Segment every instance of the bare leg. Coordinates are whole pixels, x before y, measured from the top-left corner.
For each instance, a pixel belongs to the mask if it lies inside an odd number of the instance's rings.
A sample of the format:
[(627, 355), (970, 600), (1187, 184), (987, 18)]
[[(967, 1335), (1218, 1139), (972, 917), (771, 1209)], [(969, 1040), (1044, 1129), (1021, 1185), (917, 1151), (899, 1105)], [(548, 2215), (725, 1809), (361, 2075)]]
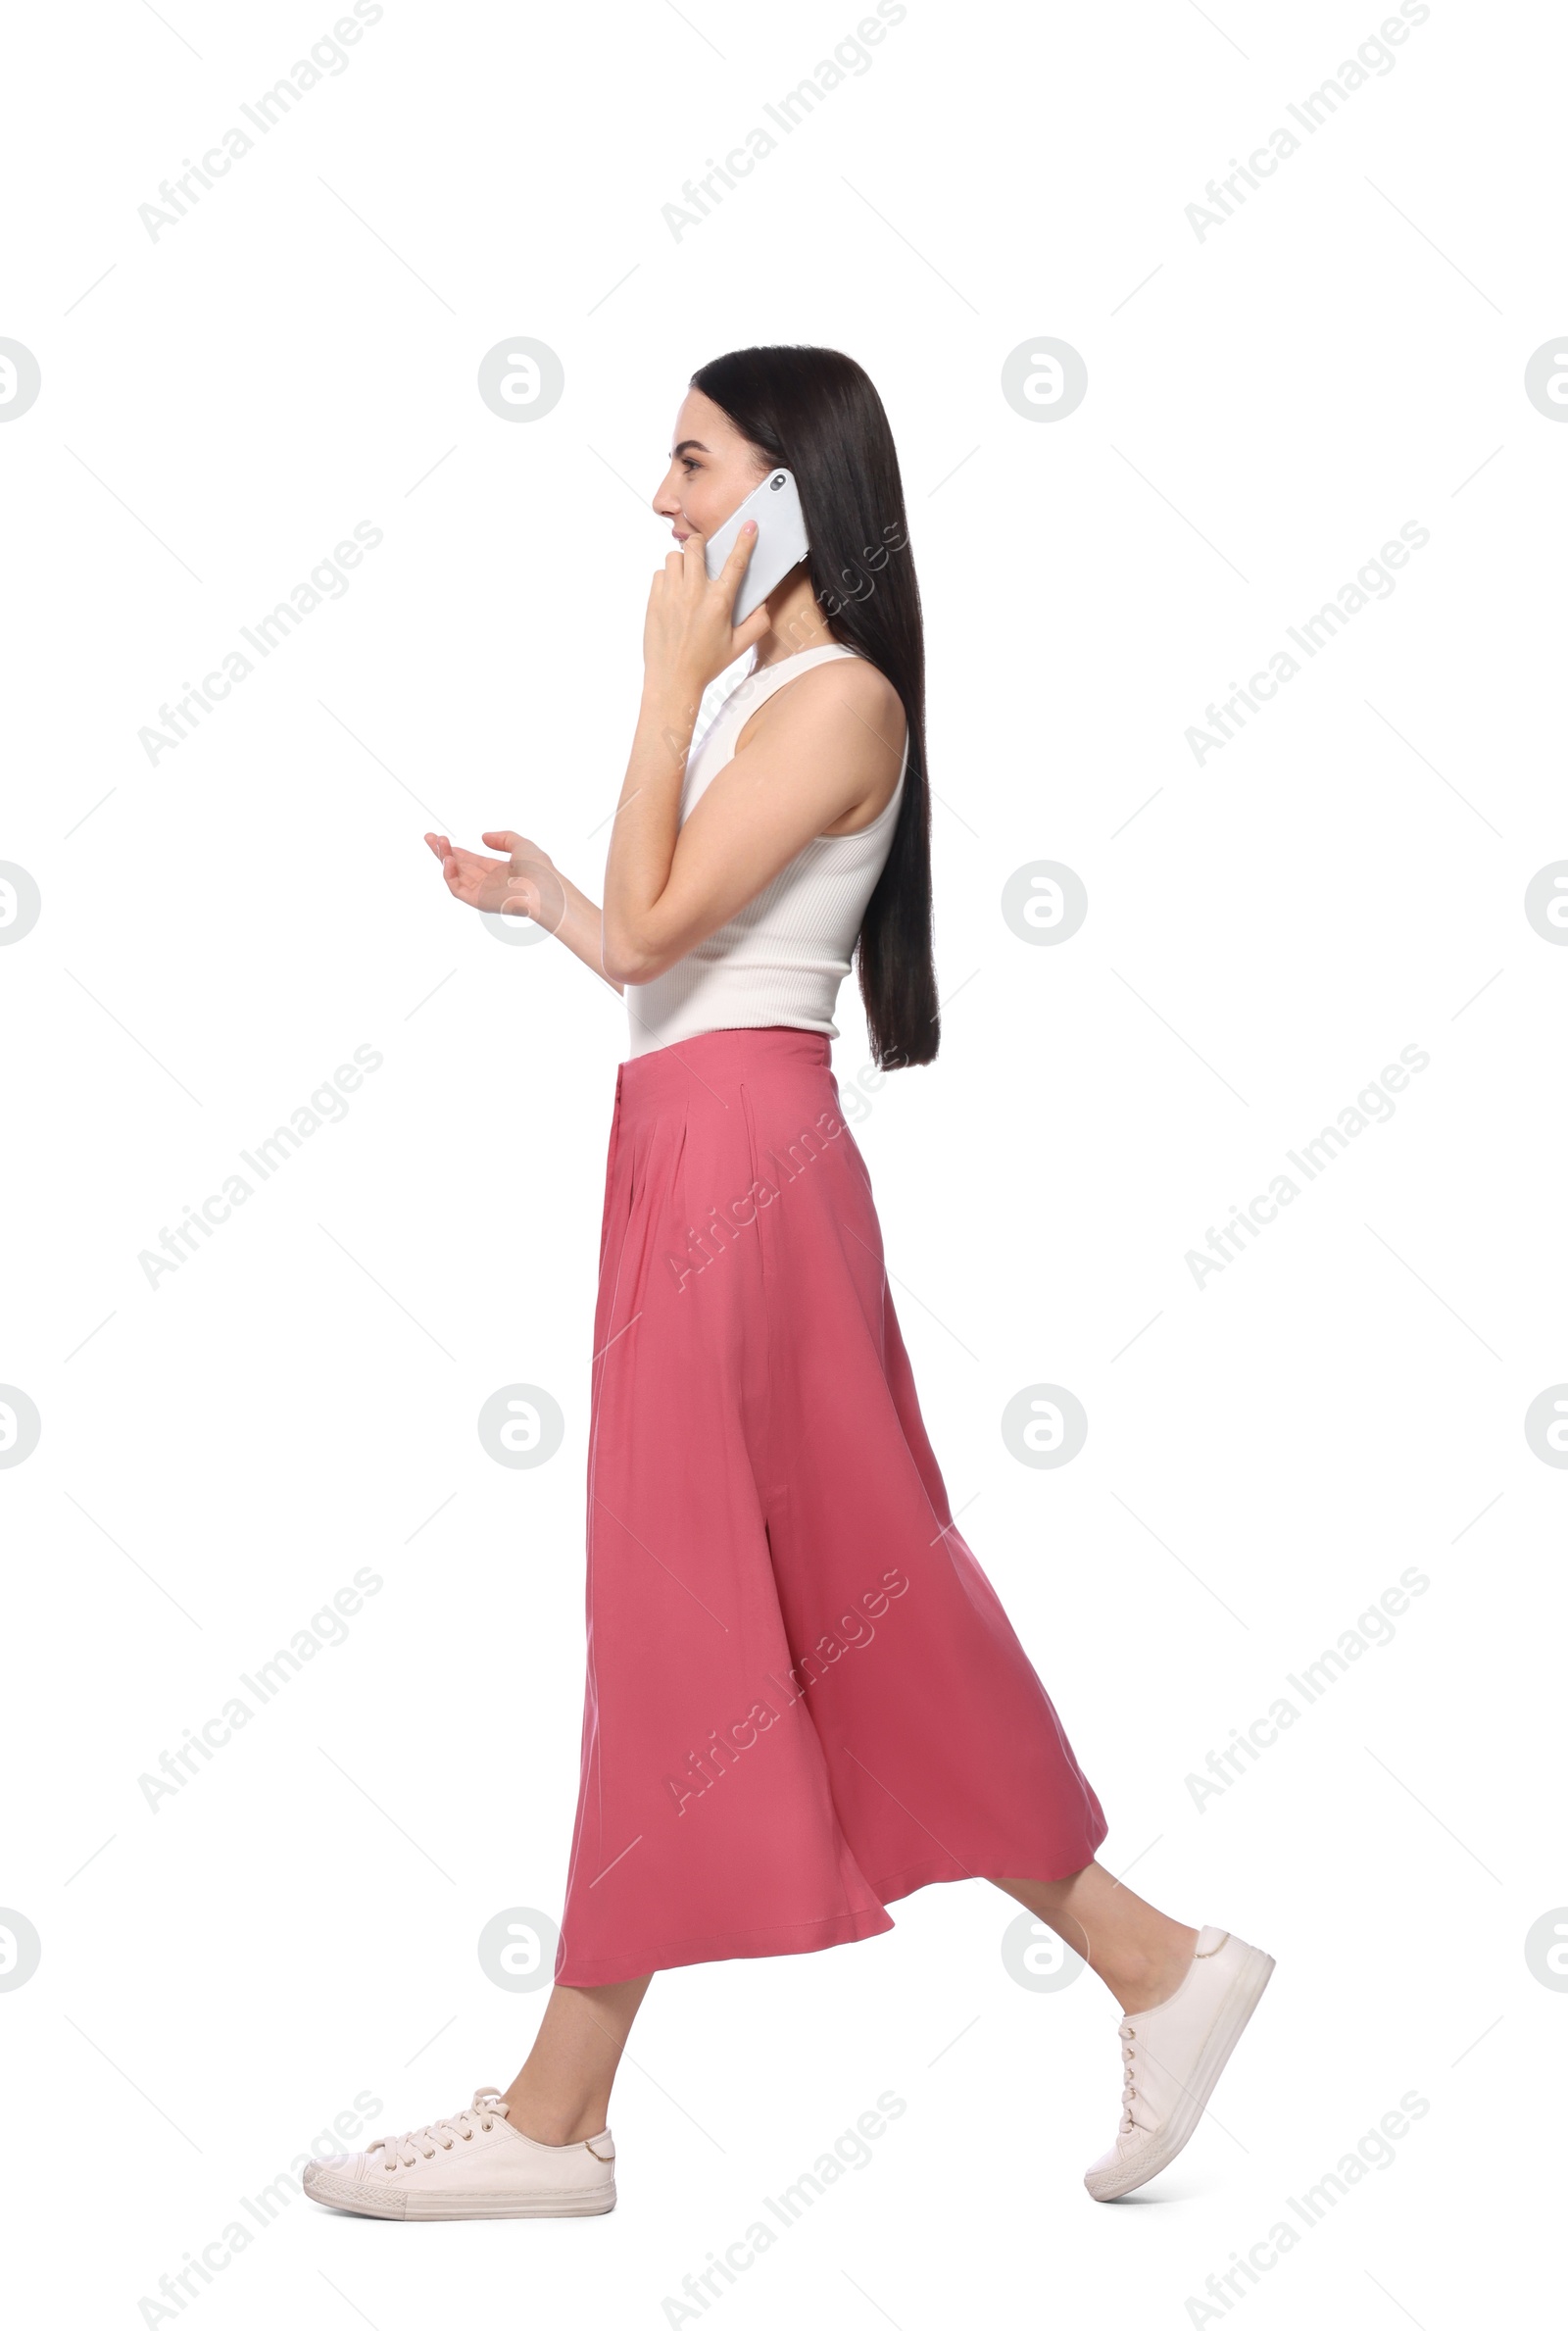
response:
[(1084, 1868), (1060, 1881), (994, 1881), (1074, 1948), (1111, 1991), (1125, 2013), (1138, 2012), (1162, 2003), (1177, 1989), (1192, 1965), (1199, 1932), (1168, 1917), (1126, 1888), (1096, 1860)]
[(542, 2144), (564, 2145), (597, 2135), (607, 2127), (612, 2085), (633, 2020), (651, 1981), (653, 1976), (598, 1987), (554, 1987), (529, 2057), (505, 2095), (510, 2125)]

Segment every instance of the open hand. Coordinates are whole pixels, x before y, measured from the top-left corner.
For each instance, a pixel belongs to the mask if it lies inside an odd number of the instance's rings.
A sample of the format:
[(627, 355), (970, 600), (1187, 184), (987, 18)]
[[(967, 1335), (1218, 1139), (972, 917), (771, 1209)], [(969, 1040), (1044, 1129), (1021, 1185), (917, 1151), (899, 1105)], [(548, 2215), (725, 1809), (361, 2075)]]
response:
[(509, 853), (502, 859), (455, 849), (447, 836), (427, 831), (424, 840), (440, 863), (451, 896), (482, 913), (500, 914), (537, 921), (553, 932), (559, 928), (567, 905), (564, 890), (548, 855), (535, 844), (508, 829), (490, 829), (480, 836), (485, 843)]

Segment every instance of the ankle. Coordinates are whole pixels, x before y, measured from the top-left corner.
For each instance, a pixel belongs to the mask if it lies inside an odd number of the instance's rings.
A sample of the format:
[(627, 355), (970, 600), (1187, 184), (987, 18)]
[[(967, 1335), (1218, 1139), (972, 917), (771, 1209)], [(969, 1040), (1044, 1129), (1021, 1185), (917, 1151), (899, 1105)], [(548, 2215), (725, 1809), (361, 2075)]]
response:
[(538, 2143), (553, 2146), (569, 2145), (600, 2134), (607, 2127), (608, 2100), (594, 2097), (565, 2099), (532, 2091), (519, 2080), (505, 2094), (509, 2126)]
[(1192, 1966), (1199, 1939), (1199, 1931), (1168, 1920), (1161, 1936), (1139, 1949), (1119, 1956), (1115, 1966), (1104, 1971), (1103, 1978), (1126, 2014), (1142, 2012), (1165, 2003), (1181, 1986)]

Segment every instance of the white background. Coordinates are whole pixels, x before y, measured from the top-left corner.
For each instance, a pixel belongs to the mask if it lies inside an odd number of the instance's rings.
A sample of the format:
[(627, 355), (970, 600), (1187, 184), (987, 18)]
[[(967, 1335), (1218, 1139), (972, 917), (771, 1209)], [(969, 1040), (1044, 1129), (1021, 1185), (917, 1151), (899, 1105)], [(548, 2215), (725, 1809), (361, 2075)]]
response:
[[(39, 401), (1, 434), (12, 694), (2, 856), (40, 886), (38, 925), (0, 956), (9, 1086), (3, 1378), (38, 1406), (39, 1447), (1, 1477), (9, 1816), (0, 1900), (41, 1935), (38, 1972), (0, 1998), (10, 2102), (0, 2129), (18, 2319), (134, 2325), (172, 2275), (366, 2091), (400, 2129), (512, 2079), (544, 2003), (488, 1980), (475, 1942), (498, 1909), (560, 1911), (582, 1707), (582, 1478), (600, 1182), (623, 1009), (555, 944), (507, 945), (448, 898), (421, 832), (515, 825), (595, 893), (638, 695), (640, 608), (667, 536), (648, 510), (689, 372), (728, 347), (797, 339), (850, 350), (881, 387), (900, 445), (927, 623), (943, 1054), (886, 1082), (860, 1126), (930, 1431), (965, 1532), (1009, 1608), (1112, 1821), (1103, 1860), (1178, 1917), (1232, 1926), (1278, 1957), (1274, 1986), (1179, 2166), (1123, 2208), (1096, 2208), (1079, 2178), (1116, 2124), (1116, 2009), (1091, 1977), (1037, 1995), (1003, 1966), (1011, 1904), (984, 1886), (934, 1888), (896, 1907), (897, 1933), (823, 1954), (661, 1975), (615, 2095), (621, 2206), (605, 2220), (401, 2229), (290, 2205), (179, 2311), (204, 2324), (416, 2327), (461, 2307), (506, 2320), (659, 2325), (679, 2289), (889, 2089), (904, 2116), (708, 2313), (756, 2326), (1219, 2320), (1188, 2305), (1412, 2090), (1431, 2109), (1230, 2311), (1276, 2324), (1453, 2325), (1504, 2313), (1546, 2201), (1543, 2079), (1568, 2002), (1526, 1965), (1525, 1935), (1568, 1891), (1540, 1778), (1554, 1761), (1565, 1477), (1526, 1446), (1525, 1408), (1562, 1377), (1563, 951), (1526, 920), (1526, 882), (1566, 852), (1558, 693), (1567, 441), (1522, 387), (1561, 312), (1561, 18), (1446, 1), (1236, 215), (1199, 239), (1184, 211), (1378, 28), (1366, 5), (964, 9), (922, 1), (714, 214), (675, 238), (661, 211), (854, 29), (855, 6), (420, 7), (402, 0), (189, 215), (151, 239), (137, 212), (329, 29), (332, 7), (89, 4), (12, 25), (4, 157), (10, 255), (0, 329), (39, 359)], [(154, 768), (136, 733), (365, 520), (385, 539), (328, 603)], [(1183, 732), (1413, 520), (1430, 544), (1233, 742), (1197, 765)], [(137, 1259), (363, 1044), (384, 1056), (350, 1105), (155, 1291)], [(1409, 1044), (1431, 1065), (1242, 1256), (1199, 1289), (1184, 1259)], [(347, 1630), (155, 1813), (137, 1783), (366, 1564), (384, 1582)], [(1412, 1564), (1431, 1582), (1395, 1629), (1201, 1811), (1187, 1782)], [(479, 359), (517, 332), (559, 352), (567, 386), (553, 414), (508, 426), (476, 395)], [(560, 1400), (565, 1444), (538, 1470), (505, 1470), (478, 1443), (480, 1403), (517, 1381)], [(1018, 1464), (998, 1430), (1006, 1401), (1042, 1381), (1084, 1401), (1088, 1446), (1059, 1471)], [(1090, 392), (1072, 417), (1039, 426), (1003, 399), (1003, 360), (1041, 333), (1083, 353)], [(1047, 859), (1080, 874), (1090, 914), (1069, 943), (1025, 945), (1000, 913), (1007, 877)], [(847, 986), (840, 1082), (866, 1059)]]

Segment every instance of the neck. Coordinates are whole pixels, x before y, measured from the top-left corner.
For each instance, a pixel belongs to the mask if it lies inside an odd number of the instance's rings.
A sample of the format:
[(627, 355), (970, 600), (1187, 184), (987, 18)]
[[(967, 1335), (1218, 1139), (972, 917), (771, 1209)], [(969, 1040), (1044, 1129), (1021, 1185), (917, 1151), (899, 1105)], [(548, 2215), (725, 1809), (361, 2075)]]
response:
[(756, 644), (754, 669), (760, 669), (818, 647), (837, 643), (812, 591), (808, 568), (803, 564), (793, 570), (766, 599), (770, 626)]

